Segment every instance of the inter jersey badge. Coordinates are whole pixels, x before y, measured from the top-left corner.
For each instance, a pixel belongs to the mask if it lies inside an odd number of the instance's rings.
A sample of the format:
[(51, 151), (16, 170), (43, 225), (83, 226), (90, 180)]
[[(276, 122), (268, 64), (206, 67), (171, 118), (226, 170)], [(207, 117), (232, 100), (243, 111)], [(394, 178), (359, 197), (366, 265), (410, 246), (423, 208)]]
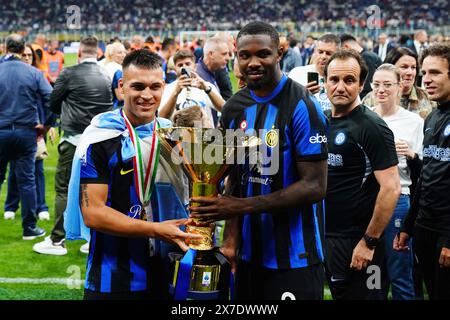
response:
[(278, 136), (278, 132), (273, 128), (266, 133), (265, 138), (266, 145), (270, 147), (271, 148), (275, 148), (273, 147), (277, 146), (279, 138)]

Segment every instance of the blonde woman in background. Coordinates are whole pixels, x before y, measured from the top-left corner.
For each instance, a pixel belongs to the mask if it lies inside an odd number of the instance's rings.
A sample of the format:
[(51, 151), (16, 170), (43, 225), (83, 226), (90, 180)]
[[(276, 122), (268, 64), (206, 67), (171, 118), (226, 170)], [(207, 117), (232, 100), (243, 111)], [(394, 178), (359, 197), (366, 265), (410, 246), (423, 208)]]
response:
[[(419, 114), (424, 120), (432, 110), (436, 107), (436, 103), (430, 100), (425, 90), (415, 85), (417, 77), (418, 59), (416, 54), (409, 49), (404, 47), (398, 47), (390, 51), (384, 62), (396, 66), (401, 77), (399, 94), (397, 98), (397, 103), (406, 110)], [(364, 97), (362, 103), (367, 106), (372, 108), (379, 103), (373, 90)]]
[(400, 81), (401, 78), (398, 69), (393, 64), (382, 64), (376, 71), (373, 77), (372, 85), (373, 93), (378, 102), (374, 110), (386, 123), (393, 133), (399, 162), (398, 167), (400, 177), (401, 189), (401, 193), (389, 225), (385, 228), (386, 246), (386, 262), (389, 279), (392, 287), (392, 296), (394, 300), (413, 300), (415, 297), (413, 275), (413, 257), (411, 251), (407, 251), (401, 252), (393, 250), (393, 243), (394, 239), (400, 231), (404, 218), (407, 214), (410, 206), (410, 191), (409, 187), (412, 183), (411, 172), (407, 162), (420, 158), (423, 139), (423, 128), (424, 120), (418, 115), (401, 107), (397, 102), (397, 98), (401, 92)]
[(105, 72), (106, 72), (112, 81), (114, 75), (118, 70), (122, 70), (122, 64), (123, 60), (127, 53), (125, 48), (123, 44), (119, 42), (115, 42), (110, 44), (106, 47), (105, 54), (105, 59), (99, 63)]

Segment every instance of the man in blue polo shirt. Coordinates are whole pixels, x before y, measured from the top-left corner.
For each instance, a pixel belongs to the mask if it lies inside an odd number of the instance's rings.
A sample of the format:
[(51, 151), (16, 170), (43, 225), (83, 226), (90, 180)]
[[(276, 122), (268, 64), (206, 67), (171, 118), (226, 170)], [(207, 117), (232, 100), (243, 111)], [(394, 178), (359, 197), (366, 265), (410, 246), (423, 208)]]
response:
[(10, 35), (6, 41), (7, 56), (0, 65), (0, 188), (5, 178), (6, 168), (9, 161), (15, 161), (16, 167), (16, 175), (22, 206), (23, 240), (31, 240), (44, 235), (46, 231), (36, 226), (36, 201), (35, 166), (36, 142), (38, 133), (36, 127), (40, 122), (38, 112), (39, 101), (42, 101), (42, 106), (45, 114), (50, 115), (49, 102), (52, 89), (39, 70), (21, 61), (21, 55), (26, 47), (21, 35)]
[[(216, 76), (220, 76), (220, 72), (225, 69), (227, 65), (230, 58), (230, 51), (227, 42), (223, 39), (219, 37), (212, 37), (207, 40), (203, 49), (205, 55), (199, 61), (196, 65), (196, 73), (204, 80), (208, 82), (213, 84), (219, 91), (223, 99), (226, 100), (230, 97), (225, 95), (223, 91), (222, 93), (218, 80), (224, 81)], [(212, 110), (212, 114), (215, 126), (217, 124), (218, 120), (217, 112), (214, 110)]]
[[(277, 31), (270, 25), (262, 22), (252, 22), (245, 26), (237, 36), (238, 64), (247, 86), (236, 94), (225, 104), (221, 121), (224, 128), (243, 130), (262, 130), (264, 162), (272, 165), (239, 166), (239, 182), (233, 191), (233, 195), (214, 198), (192, 198), (204, 206), (192, 208), (192, 217), (218, 220), (227, 219), (223, 251), (235, 268), (236, 251), (240, 251), (237, 263), (236, 284), (236, 298), (241, 299), (323, 299), (323, 292), (322, 207), (322, 200), (326, 192), (327, 158), (326, 136), (327, 130), (327, 121), (318, 103), (305, 88), (282, 74), (279, 64), (282, 55)], [(278, 170), (269, 170), (278, 164)]]

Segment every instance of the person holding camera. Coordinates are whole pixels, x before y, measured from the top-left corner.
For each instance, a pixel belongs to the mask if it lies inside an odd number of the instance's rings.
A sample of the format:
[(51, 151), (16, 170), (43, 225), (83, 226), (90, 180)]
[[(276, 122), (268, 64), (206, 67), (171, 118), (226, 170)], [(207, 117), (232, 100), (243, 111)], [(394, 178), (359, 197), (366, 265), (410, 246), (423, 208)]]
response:
[(212, 124), (214, 121), (211, 110), (214, 109), (220, 112), (225, 102), (216, 87), (212, 84), (204, 80), (192, 70), (195, 66), (195, 56), (188, 50), (180, 50), (173, 57), (175, 68), (177, 76), (177, 80), (167, 85), (162, 96), (161, 104), (158, 110), (160, 117), (171, 119), (175, 110), (180, 110), (198, 105), (202, 108), (202, 112), (209, 118)]
[(324, 75), (325, 66), (330, 58), (340, 47), (340, 37), (330, 33), (324, 35), (319, 38), (315, 47), (313, 55), (311, 58), (311, 64), (305, 66), (297, 67), (291, 70), (288, 77), (306, 87), (311, 94), (319, 101), (323, 111), (330, 110), (331, 108), (331, 103), (327, 96), (324, 84), (325, 80)]

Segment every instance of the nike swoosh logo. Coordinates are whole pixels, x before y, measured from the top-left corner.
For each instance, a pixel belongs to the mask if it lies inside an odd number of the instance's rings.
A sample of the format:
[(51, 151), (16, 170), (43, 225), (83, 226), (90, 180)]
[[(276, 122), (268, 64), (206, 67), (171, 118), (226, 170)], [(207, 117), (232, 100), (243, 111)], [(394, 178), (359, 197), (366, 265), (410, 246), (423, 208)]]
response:
[(125, 175), (133, 171), (134, 169), (129, 170), (125, 171), (124, 171), (123, 167), (120, 172), (121, 175)]
[(426, 128), (425, 131), (426, 132), (432, 129), (430, 128)]
[(334, 278), (332, 275), (331, 279), (331, 283), (332, 282), (344, 281), (345, 279)]

